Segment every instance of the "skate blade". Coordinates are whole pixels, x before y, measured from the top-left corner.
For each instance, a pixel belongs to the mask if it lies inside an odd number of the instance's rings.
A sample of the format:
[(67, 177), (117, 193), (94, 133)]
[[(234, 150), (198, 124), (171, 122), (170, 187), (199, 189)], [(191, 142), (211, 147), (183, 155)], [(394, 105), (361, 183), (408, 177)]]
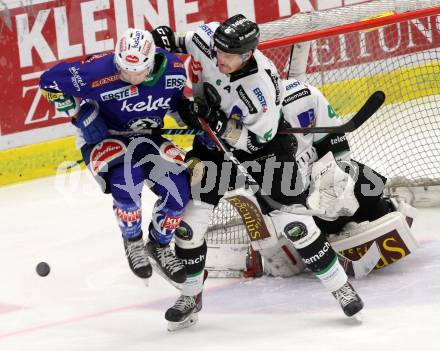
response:
[(363, 315), (361, 311), (358, 312), (349, 318), (351, 319), (357, 323), (360, 324), (364, 323), (363, 322)]
[(169, 321), (168, 324), (168, 331), (171, 332), (187, 328), (197, 323), (198, 319), (198, 315), (197, 313), (193, 313), (184, 320), (179, 322), (173, 322)]
[(168, 277), (163, 271), (158, 263), (150, 256), (150, 263), (152, 267), (154, 272), (158, 274), (163, 278), (170, 284), (179, 290), (182, 290), (182, 284), (178, 283), (175, 282)]

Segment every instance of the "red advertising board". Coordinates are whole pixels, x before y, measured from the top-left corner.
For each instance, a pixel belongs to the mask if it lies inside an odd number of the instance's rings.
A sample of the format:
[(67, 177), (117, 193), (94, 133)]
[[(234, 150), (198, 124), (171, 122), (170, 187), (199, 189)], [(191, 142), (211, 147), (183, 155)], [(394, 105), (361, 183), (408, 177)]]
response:
[[(246, 0), (90, 0), (35, 0), (26, 2), (29, 6), (22, 6), (20, 1), (5, 0), (0, 3), (0, 73), (4, 87), (0, 99), (1, 112), (0, 119), (0, 136), (5, 136), (20, 132), (31, 131), (68, 122), (65, 117), (57, 114), (53, 108), (41, 97), (38, 88), (39, 77), (44, 70), (62, 60), (76, 60), (97, 52), (112, 50), (119, 34), (129, 27), (134, 27), (150, 29), (163, 24), (170, 25), (174, 30), (183, 31), (191, 29), (202, 23), (215, 20), (221, 21), (234, 14), (241, 12), (260, 23), (271, 21), (303, 11), (321, 8), (324, 1), (314, 0), (274, 0), (268, 1)], [(349, 0), (353, 3), (367, 0)], [(347, 1), (340, 0), (340, 5), (344, 5)], [(338, 2), (332, 1), (333, 7)]]
[[(66, 123), (66, 118), (57, 115), (55, 111), (41, 96), (38, 90), (38, 80), (41, 72), (61, 60), (75, 60), (94, 53), (113, 49), (117, 36), (129, 26), (143, 27), (149, 29), (161, 24), (169, 24), (172, 28), (196, 26), (200, 23), (216, 20), (223, 20), (228, 17), (227, 0), (189, 2), (184, 0), (175, 1), (159, 0), (152, 1), (120, 0), (81, 1), (52, 1), (11, 9), (8, 14), (9, 26), (2, 22), (0, 46), (0, 73), (4, 86), (0, 101), (2, 107), (1, 120), (1, 135), (31, 130), (51, 125)], [(279, 18), (278, 1), (268, 1), (263, 5), (255, 6), (255, 17), (258, 22), (265, 22)], [(7, 22), (3, 13), (2, 21)], [(182, 12), (185, 18), (182, 24)]]

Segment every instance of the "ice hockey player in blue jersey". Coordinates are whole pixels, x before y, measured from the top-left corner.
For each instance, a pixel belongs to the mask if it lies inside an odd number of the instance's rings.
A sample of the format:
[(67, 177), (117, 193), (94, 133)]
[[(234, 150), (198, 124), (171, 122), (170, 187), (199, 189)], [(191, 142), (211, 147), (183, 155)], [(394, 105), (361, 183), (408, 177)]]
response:
[[(186, 278), (186, 268), (169, 247), (175, 229), (179, 226), (190, 192), (187, 173), (179, 149), (163, 137), (142, 134), (141, 130), (163, 127), (164, 117), (167, 113), (173, 116), (181, 99), (186, 78), (184, 66), (178, 57), (155, 46), (150, 32), (129, 28), (118, 41), (115, 52), (94, 55), (83, 61), (59, 63), (41, 75), (40, 86), (42, 93), (59, 111), (63, 111), (72, 117), (72, 122), (78, 129), (78, 143), (85, 163), (105, 192), (113, 195), (113, 207), (122, 235), (126, 254), (131, 270), (140, 278), (149, 278), (153, 272), (148, 255), (169, 278), (178, 283), (184, 282)], [(141, 195), (144, 181), (159, 198), (154, 207), (146, 246), (143, 241)]]

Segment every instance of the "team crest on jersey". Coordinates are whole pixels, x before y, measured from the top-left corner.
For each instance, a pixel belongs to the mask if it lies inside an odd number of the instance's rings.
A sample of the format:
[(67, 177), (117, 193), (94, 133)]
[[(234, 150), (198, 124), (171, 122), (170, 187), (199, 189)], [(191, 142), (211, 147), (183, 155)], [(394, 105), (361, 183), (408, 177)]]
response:
[(152, 128), (159, 128), (163, 126), (162, 118), (161, 118), (157, 116), (149, 116), (145, 117), (137, 118), (130, 120), (127, 124), (127, 128), (128, 128), (134, 131), (139, 131)]
[(314, 108), (310, 109), (301, 113), (297, 116), (301, 127), (304, 128), (310, 128), (315, 127), (316, 121), (315, 113), (314, 112)]
[(90, 156), (90, 166), (92, 173), (97, 174), (105, 169), (111, 161), (116, 159), (118, 157), (123, 156), (126, 150), (125, 144), (118, 140), (114, 139), (110, 139), (102, 142), (96, 145), (92, 150)]
[(131, 86), (124, 87), (114, 90), (113, 90), (103, 93), (100, 94), (102, 101), (108, 101), (114, 99), (118, 100), (119, 101), (134, 97), (139, 95), (138, 87), (133, 85)]
[(184, 86), (186, 79), (187, 78), (183, 75), (167, 75), (165, 79), (165, 89), (172, 89), (177, 88), (175, 89), (180, 89)]

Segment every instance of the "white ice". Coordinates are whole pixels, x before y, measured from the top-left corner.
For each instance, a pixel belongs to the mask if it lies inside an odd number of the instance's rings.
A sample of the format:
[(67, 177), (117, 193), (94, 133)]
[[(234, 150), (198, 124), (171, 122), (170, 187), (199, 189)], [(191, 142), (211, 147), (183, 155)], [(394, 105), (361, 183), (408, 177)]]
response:
[[(112, 212), (110, 196), (102, 194), (86, 172), (74, 172), (69, 182), (63, 184), (64, 177), (43, 179), (0, 189), (0, 351), (69, 351), (200, 350), (339, 350), (385, 350), (389, 351), (440, 350), (440, 226), (440, 209), (421, 209), (414, 225), (414, 232), (421, 245), (418, 251), (399, 262), (369, 275), (366, 279), (353, 282), (365, 302), (362, 325), (344, 316), (336, 302), (314, 277), (304, 275), (286, 279), (262, 278), (253, 280), (239, 279), (208, 279), (204, 295), (204, 306), (196, 326), (173, 333), (167, 332), (163, 313), (175, 300), (178, 292), (155, 274), (147, 287), (130, 272), (124, 255), (122, 241)], [(41, 261), (49, 262), (52, 272), (44, 278), (35, 274), (35, 265)], [(148, 218), (154, 200), (147, 190), (144, 194), (144, 224), (148, 223)]]

